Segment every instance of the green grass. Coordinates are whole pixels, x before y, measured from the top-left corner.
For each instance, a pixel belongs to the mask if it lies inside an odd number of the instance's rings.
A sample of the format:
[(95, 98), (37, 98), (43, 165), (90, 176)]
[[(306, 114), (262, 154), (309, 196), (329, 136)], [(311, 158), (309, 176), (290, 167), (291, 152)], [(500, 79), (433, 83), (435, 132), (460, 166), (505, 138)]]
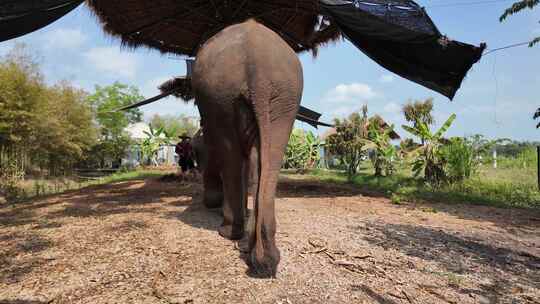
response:
[[(390, 198), (394, 204), (401, 204), (406, 202), (423, 201), (450, 203), (481, 204), (502, 207), (535, 208), (540, 209), (540, 193), (537, 189), (536, 178), (536, 172), (530, 168), (504, 168), (494, 169), (488, 166), (481, 167), (477, 176), (460, 183), (434, 188), (425, 184), (420, 180), (411, 177), (410, 169), (402, 167), (393, 177), (373, 177), (373, 170), (369, 164), (363, 164), (360, 172), (352, 181), (348, 181), (345, 172), (334, 170), (313, 170), (304, 175), (299, 175), (289, 170), (285, 170), (281, 173), (290, 178), (311, 178), (330, 183), (351, 183), (367, 191), (376, 192)], [(95, 185), (99, 185), (158, 177), (170, 173), (169, 171), (153, 170), (138, 170), (128, 172), (118, 173), (95, 180), (83, 182), (78, 182), (68, 179), (44, 180), (28, 180), (21, 184), (22, 193), (21, 200), (54, 194)]]
[(102, 178), (98, 181), (98, 184), (105, 184), (121, 182), (133, 180), (139, 180), (149, 178), (160, 177), (166, 174), (172, 173), (170, 171), (154, 170), (136, 170), (134, 171), (125, 172), (121, 173), (118, 173)]
[(478, 177), (484, 179), (494, 182), (501, 182), (518, 181), (523, 184), (528, 185), (531, 187), (537, 187), (537, 175), (536, 168), (528, 167), (513, 167), (509, 168), (501, 167), (495, 169), (491, 166), (484, 165), (479, 168)]
[(425, 201), (449, 203), (459, 203), (488, 205), (500, 207), (535, 208), (540, 209), (540, 193), (537, 188), (534, 172), (528, 172), (521, 169), (508, 168), (495, 170), (491, 169), (484, 169), (475, 177), (460, 183), (434, 188), (411, 176), (407, 169), (399, 170), (394, 176), (386, 177), (373, 177), (373, 170), (366, 165), (352, 181), (348, 181), (345, 172), (330, 170), (312, 170), (306, 176), (325, 182), (344, 183), (351, 183), (358, 186), (367, 191), (373, 191), (387, 196), (396, 204), (400, 204), (406, 201)]

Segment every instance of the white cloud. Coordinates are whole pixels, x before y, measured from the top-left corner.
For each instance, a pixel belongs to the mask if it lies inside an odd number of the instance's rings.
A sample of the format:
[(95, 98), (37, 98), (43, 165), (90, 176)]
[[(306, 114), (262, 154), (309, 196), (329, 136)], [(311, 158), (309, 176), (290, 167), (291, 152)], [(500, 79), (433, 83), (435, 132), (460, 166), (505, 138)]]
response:
[(356, 106), (340, 106), (331, 111), (332, 117), (345, 117), (354, 112), (358, 110), (358, 107)]
[(401, 107), (397, 104), (393, 102), (389, 102), (391, 103), (386, 104), (383, 109), (386, 113), (397, 114), (399, 114), (401, 111)]
[(44, 46), (47, 48), (56, 49), (76, 49), (83, 45), (86, 42), (87, 38), (79, 29), (59, 28), (46, 33), (43, 37), (45, 42)]
[(361, 102), (374, 97), (378, 95), (374, 91), (369, 85), (361, 83), (353, 83), (351, 84), (340, 84), (331, 90), (326, 94), (325, 100), (338, 103), (345, 102)]
[(380, 82), (385, 83), (389, 83), (394, 81), (395, 79), (395, 77), (393, 75), (389, 74), (384, 74), (386, 75), (382, 75), (379, 79)]
[(537, 29), (533, 29), (533, 34), (536, 35), (540, 35), (540, 28), (535, 28)]
[(120, 76), (128, 78), (135, 78), (139, 63), (136, 55), (124, 52), (120, 52), (119, 48), (115, 47), (96, 47), (98, 48), (93, 48), (84, 54), (85, 59), (98, 70), (102, 72), (108, 73), (113, 76)]

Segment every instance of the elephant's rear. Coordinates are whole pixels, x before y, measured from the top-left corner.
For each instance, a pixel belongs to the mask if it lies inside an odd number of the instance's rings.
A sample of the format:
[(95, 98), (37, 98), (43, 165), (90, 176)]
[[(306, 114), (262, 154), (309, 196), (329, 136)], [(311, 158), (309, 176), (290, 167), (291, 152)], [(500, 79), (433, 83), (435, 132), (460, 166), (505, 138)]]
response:
[[(198, 54), (193, 73), (193, 86), (201, 114), (208, 125), (217, 124), (223, 130), (215, 132), (214, 139), (220, 142), (216, 146), (227, 150), (239, 143), (243, 154), (240, 167), (243, 172), (250, 162), (249, 158), (251, 149), (255, 148), (258, 152), (258, 185), (255, 197), (255, 226), (250, 236), (251, 262), (254, 270), (275, 275), (280, 256), (275, 243), (275, 235), (276, 229), (274, 203), (276, 186), (283, 155), (299, 106), (303, 85), (301, 64), (295, 52), (275, 33), (253, 20), (227, 28), (212, 38), (203, 46)], [(226, 161), (235, 162), (235, 158), (231, 156), (224, 156), (223, 150), (209, 153)], [(222, 176), (230, 170), (238, 170), (227, 165), (223, 166)], [(226, 201), (224, 207), (224, 226), (227, 222)], [(246, 185), (245, 179), (248, 174), (243, 173), (242, 183)], [(245, 200), (247, 193), (247, 186), (242, 193)]]
[(258, 86), (272, 86), (267, 89), (283, 91), (289, 91), (294, 99), (298, 99), (303, 87), (302, 70), (300, 62), (297, 56), (290, 46), (278, 35), (269, 29), (253, 20), (228, 27), (211, 38), (203, 45), (198, 53), (193, 73), (193, 88), (204, 96), (204, 92), (212, 92), (213, 97), (220, 95), (225, 100), (235, 96), (229, 96), (234, 92), (241, 92), (248, 100)]

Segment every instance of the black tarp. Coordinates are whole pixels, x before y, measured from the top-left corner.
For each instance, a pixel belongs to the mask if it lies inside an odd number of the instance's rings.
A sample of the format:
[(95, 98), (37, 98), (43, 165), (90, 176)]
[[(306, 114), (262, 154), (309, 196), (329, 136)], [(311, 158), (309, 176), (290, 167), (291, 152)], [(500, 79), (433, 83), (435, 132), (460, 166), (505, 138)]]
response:
[[(330, 17), (337, 25), (343, 34), (348, 39), (363, 52), (383, 67), (405, 78), (438, 92), (452, 99), (471, 66), (480, 59), (485, 45), (479, 47), (447, 39), (442, 35), (422, 8), (410, 0), (319, 0), (322, 13)], [(83, 0), (0, 0), (0, 42), (18, 37), (48, 25), (71, 11), (83, 2)]]
[(317, 127), (319, 126), (333, 127), (333, 125), (329, 124), (319, 121), (321, 114), (308, 108), (301, 106), (300, 105), (298, 112), (295, 119), (307, 123), (315, 128), (319, 128)]
[(71, 11), (81, 4), (85, 0), (1, 0), (0, 11), (0, 42), (19, 37), (44, 27), (57, 20)]
[(479, 47), (451, 40), (442, 35), (424, 10), (414, 2), (409, 0), (368, 0), (364, 1), (356, 0), (352, 1), (342, 0), (320, 0), (321, 7), (323, 14), (330, 17), (337, 25), (345, 37), (369, 57), (385, 68), (403, 77), (440, 93), (452, 99), (472, 65), (479, 60), (485, 47), (485, 43)]

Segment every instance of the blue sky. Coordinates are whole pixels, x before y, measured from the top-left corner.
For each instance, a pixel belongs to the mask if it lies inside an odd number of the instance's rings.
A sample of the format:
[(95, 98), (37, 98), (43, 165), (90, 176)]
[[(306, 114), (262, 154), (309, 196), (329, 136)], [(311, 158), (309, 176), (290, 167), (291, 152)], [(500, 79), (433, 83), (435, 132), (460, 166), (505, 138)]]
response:
[[(443, 96), (401, 78), (377, 65), (346, 40), (321, 49), (316, 59), (309, 54), (300, 55), (304, 70), (305, 89), (302, 104), (323, 113), (322, 120), (330, 121), (335, 117), (343, 117), (367, 104), (371, 114), (380, 114), (389, 122), (395, 124), (400, 134), (405, 134), (399, 126), (405, 123), (399, 108), (409, 99), (435, 98), (435, 119), (441, 124), (452, 113), (457, 113), (457, 120), (447, 134), (457, 136), (470, 135), (480, 133), (492, 138), (505, 137), (521, 140), (540, 140), (540, 131), (535, 129), (531, 115), (540, 105), (540, 45), (534, 48), (520, 47), (489, 54), (473, 67), (452, 103)], [(84, 5), (57, 22), (43, 29), (21, 38), (0, 44), (0, 55), (6, 53), (16, 41), (24, 42), (40, 56), (44, 74), (49, 82), (53, 83), (61, 80), (69, 80), (75, 85), (91, 92), (95, 84), (106, 85), (118, 81), (139, 87), (143, 95), (149, 97), (158, 93), (157, 86), (173, 76), (185, 75), (185, 65), (182, 60), (147, 49), (128, 50), (120, 48), (119, 41), (103, 33), (96, 19)], [(477, 1), (469, 0), (439, 0), (435, 1), (418, 1), (428, 12), (441, 32), (453, 39), (477, 45), (481, 42), (487, 42), (489, 49), (525, 41), (540, 35), (540, 8), (513, 16), (503, 23), (499, 23), (498, 17), (513, 1), (504, 1), (474, 5), (443, 5)], [(142, 108), (147, 118), (154, 114), (179, 114), (196, 115), (197, 110), (192, 106), (172, 98)], [(314, 130), (303, 123), (296, 123), (298, 127)]]

